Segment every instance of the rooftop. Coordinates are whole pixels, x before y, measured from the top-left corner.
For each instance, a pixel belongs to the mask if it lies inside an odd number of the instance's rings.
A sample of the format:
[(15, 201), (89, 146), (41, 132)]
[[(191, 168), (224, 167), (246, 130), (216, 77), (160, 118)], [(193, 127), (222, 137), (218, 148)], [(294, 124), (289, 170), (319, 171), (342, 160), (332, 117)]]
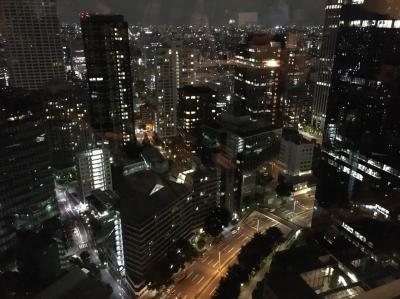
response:
[(150, 170), (146, 171), (141, 171), (124, 177), (119, 169), (113, 169), (113, 180), (116, 193), (120, 196), (120, 200), (119, 209), (121, 213), (122, 220), (127, 222), (132, 225), (137, 226), (142, 224), (155, 215), (168, 207), (179, 198), (183, 198), (191, 192), (183, 185), (175, 183), (160, 175)]
[(34, 299), (64, 299), (71, 298), (80, 299), (89, 298), (108, 299), (112, 292), (111, 288), (92, 278), (88, 278), (83, 272), (83, 271), (75, 267), (72, 267), (62, 276), (56, 281), (34, 297)]
[(27, 119), (36, 119), (43, 114), (42, 104), (36, 93), (28, 91), (22, 89), (8, 88), (0, 89), (0, 120), (9, 121), (17, 121)]
[(227, 131), (231, 131), (240, 136), (244, 138), (264, 133), (271, 133), (275, 129), (270, 125), (261, 121), (255, 122), (251, 121), (248, 116), (242, 117), (236, 117), (228, 114), (224, 114), (222, 121), (222, 127), (226, 129)]
[(288, 141), (298, 145), (305, 144), (311, 144), (313, 143), (302, 136), (297, 130), (293, 129), (284, 129), (282, 133), (282, 138)]

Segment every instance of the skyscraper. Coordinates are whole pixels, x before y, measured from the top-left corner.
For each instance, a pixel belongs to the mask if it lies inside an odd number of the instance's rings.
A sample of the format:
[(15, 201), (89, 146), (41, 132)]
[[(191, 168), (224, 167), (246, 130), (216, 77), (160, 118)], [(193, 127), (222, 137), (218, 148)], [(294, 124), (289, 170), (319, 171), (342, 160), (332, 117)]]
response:
[(282, 70), (283, 64), (283, 57), (282, 53), (283, 47), (283, 43), (278, 36), (266, 34), (253, 34), (248, 37), (246, 44), (243, 45), (235, 57), (235, 88), (234, 86), (235, 95), (243, 103), (247, 113), (253, 121), (262, 121), (273, 127), (282, 127), (282, 116), (280, 103), (283, 92), (284, 83)]
[(49, 87), (40, 92), (40, 97), (43, 101), (44, 108), (49, 130), (49, 139), (51, 148), (52, 166), (59, 171), (65, 170), (74, 166), (75, 156), (78, 152), (85, 150), (93, 146), (93, 138), (88, 126), (87, 119), (87, 94), (86, 90), (76, 85), (63, 82), (52, 82)]
[(305, 42), (300, 37), (301, 32), (289, 32), (287, 38), (288, 39), (286, 55), (287, 63), (286, 89), (283, 106), (283, 126), (286, 127), (297, 128), (300, 122), (301, 116), (307, 113), (306, 112), (312, 99), (310, 91), (311, 87), (308, 78), (308, 66), (310, 57), (303, 44)]
[(323, 159), (327, 169), (323, 172), (324, 178), (317, 189), (318, 201), (323, 204), (334, 204), (338, 200), (362, 200), (368, 198), (375, 203), (380, 198), (385, 203), (390, 202), (393, 192), (397, 192), (400, 185), (400, 121), (398, 115), (400, 108), (399, 98), (400, 94), (399, 85), (400, 79), (397, 70), (400, 66), (400, 50), (397, 44), (400, 34), (399, 12), (390, 0), (371, 0), (369, 1), (354, 1), (341, 7), (340, 13), (341, 17), (336, 42), (330, 91), (327, 108), (323, 148)]
[(9, 79), (7, 67), (7, 61), (5, 52), (6, 42), (4, 37), (0, 32), (0, 87), (5, 87), (9, 85)]
[(196, 212), (193, 205), (190, 191), (185, 185), (175, 183), (152, 171), (146, 170), (124, 176), (119, 173), (115, 172), (115, 191), (120, 197), (121, 228), (124, 257), (122, 258), (125, 269), (127, 281), (138, 295), (143, 294), (147, 288), (146, 277), (157, 262), (165, 258), (167, 253), (179, 240), (187, 238), (192, 233), (192, 218)]
[(201, 128), (208, 123), (216, 120), (220, 113), (220, 110), (217, 106), (217, 95), (215, 91), (209, 87), (199, 86), (185, 86), (179, 90), (179, 97), (178, 114), (180, 133), (184, 140), (187, 149), (193, 153), (197, 153), (197, 147), (200, 146), (201, 132)]
[(221, 141), (222, 147), (225, 152), (222, 157), (216, 159), (221, 162), (222, 174), (221, 190), (224, 194), (221, 198), (226, 208), (233, 212), (241, 213), (246, 206), (246, 201), (255, 195), (256, 187), (255, 189), (257, 172), (263, 165), (267, 161), (278, 155), (279, 149), (281, 129), (272, 130), (268, 130), (262, 122), (252, 122), (247, 118), (237, 118), (225, 117), (221, 123), (225, 131), (225, 135)]
[(156, 122), (156, 131), (160, 138), (174, 137), (177, 136), (177, 116), (178, 90), (181, 85), (182, 76), (181, 72), (182, 42), (172, 42), (169, 47), (161, 49), (158, 55), (156, 70), (156, 91), (158, 102), (158, 110)]
[(93, 15), (86, 13), (81, 13), (81, 23), (85, 53), (90, 97), (89, 102), (89, 109), (92, 127), (101, 138), (119, 145), (126, 145), (135, 141), (134, 112), (130, 60), (128, 25), (124, 20), (122, 15)]
[(53, 79), (65, 79), (65, 73), (60, 35), (60, 28), (57, 13), (55, 0), (2, 0), (0, 3), (0, 12), (3, 25), (0, 29), (5, 35), (6, 43), (6, 53), (11, 86), (21, 88), (34, 90), (42, 87), (48, 82)]
[(33, 97), (29, 94), (12, 89), (7, 89), (0, 92), (0, 208), (0, 254), (10, 249), (15, 245), (16, 229), (28, 229), (35, 230), (46, 220), (58, 214), (54, 193), (54, 180), (52, 175), (49, 145), (44, 116), (41, 110), (41, 105), (37, 101), (37, 97)]
[[(342, 6), (344, 1), (340, 0), (328, 0), (325, 9), (326, 13), (323, 36), (319, 59), (317, 80), (314, 91), (314, 95), (312, 111), (312, 124), (318, 131), (322, 132), (324, 128), (326, 115), (327, 103), (331, 82), (332, 69), (335, 51), (336, 39), (339, 26)], [(365, 2), (363, 1), (353, 1), (354, 3), (359, 2)]]

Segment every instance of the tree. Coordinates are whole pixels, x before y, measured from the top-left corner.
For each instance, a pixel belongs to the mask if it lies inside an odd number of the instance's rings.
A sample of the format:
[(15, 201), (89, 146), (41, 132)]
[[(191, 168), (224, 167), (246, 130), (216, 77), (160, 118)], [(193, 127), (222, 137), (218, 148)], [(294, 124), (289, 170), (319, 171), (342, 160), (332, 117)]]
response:
[(203, 238), (199, 238), (198, 242), (197, 240), (197, 246), (199, 250), (200, 248), (200, 250), (204, 248), (206, 244), (205, 240)]
[(292, 192), (294, 192), (293, 184), (285, 182), (281, 182), (276, 188), (275, 190), (278, 196), (281, 197), (287, 197), (291, 196)]
[(102, 225), (99, 220), (94, 217), (94, 216), (90, 214), (89, 220), (89, 224), (94, 236), (98, 236), (102, 229)]
[(222, 231), (222, 226), (216, 218), (212, 216), (208, 216), (205, 222), (204, 226), (204, 230), (205, 232), (213, 237), (215, 237), (219, 235)]
[(217, 207), (216, 209), (215, 207), (215, 212), (216, 218), (220, 221), (222, 225), (227, 226), (229, 223), (231, 219), (231, 214), (226, 208), (222, 207)]
[(250, 274), (254, 271), (258, 271), (262, 260), (266, 258), (273, 250), (276, 245), (283, 240), (283, 235), (279, 228), (275, 227), (272, 227), (262, 234), (258, 233), (254, 235), (253, 239), (242, 248), (237, 259), (239, 262), (229, 268), (226, 276), (222, 278), (218, 287), (213, 297), (215, 299), (234, 298), (238, 298), (240, 291), (240, 284), (248, 282)]
[(90, 264), (90, 257), (91, 257), (89, 253), (86, 251), (85, 251), (81, 253), (80, 256), (81, 259), (83, 264), (86, 265)]
[(215, 299), (237, 298), (240, 294), (240, 281), (238, 281), (235, 277), (231, 276), (227, 276), (221, 279), (218, 287), (213, 297)]
[(231, 215), (229, 211), (223, 207), (217, 207), (212, 210), (206, 219), (204, 226), (204, 231), (214, 237), (218, 236), (222, 231), (223, 230), (223, 226), (227, 226), (229, 223), (231, 219)]
[(240, 283), (244, 283), (248, 281), (249, 277), (248, 273), (238, 264), (236, 263), (228, 269), (228, 275), (232, 275), (235, 276)]
[(266, 231), (265, 235), (270, 237), (275, 243), (279, 243), (283, 241), (284, 240), (284, 236), (282, 232), (278, 227), (275, 226), (270, 228)]
[(153, 289), (158, 289), (162, 287), (171, 283), (173, 274), (180, 270), (184, 265), (187, 262), (198, 256), (198, 253), (194, 247), (186, 240), (179, 240), (166, 255), (163, 259), (156, 263), (151, 266), (149, 270), (145, 275), (145, 280), (151, 283), (150, 288)]
[(172, 280), (171, 279), (173, 273), (172, 272), (170, 268), (170, 266), (167, 260), (165, 259), (164, 259), (160, 261), (151, 266), (145, 275), (145, 280), (150, 283), (150, 289), (159, 289), (164, 286), (169, 284)]
[(90, 271), (89, 274), (93, 277), (97, 279), (100, 279), (101, 277), (101, 273), (99, 269), (96, 264), (92, 263), (89, 263), (87, 266), (88, 270)]

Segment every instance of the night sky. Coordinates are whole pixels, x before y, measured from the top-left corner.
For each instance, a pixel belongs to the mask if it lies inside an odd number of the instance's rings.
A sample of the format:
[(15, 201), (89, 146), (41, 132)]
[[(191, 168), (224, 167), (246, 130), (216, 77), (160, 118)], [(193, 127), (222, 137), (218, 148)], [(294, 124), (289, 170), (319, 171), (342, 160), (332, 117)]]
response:
[(139, 24), (143, 25), (154, 24), (195, 24), (198, 19), (207, 19), (211, 25), (215, 25), (226, 24), (230, 18), (237, 18), (238, 12), (257, 11), (259, 15), (259, 23), (268, 26), (291, 24), (306, 25), (321, 24), (324, 17), (324, 5), (327, 0), (58, 0), (59, 12), (61, 21), (78, 21), (78, 15), (80, 11), (96, 12), (103, 13), (122, 13), (131, 24)]

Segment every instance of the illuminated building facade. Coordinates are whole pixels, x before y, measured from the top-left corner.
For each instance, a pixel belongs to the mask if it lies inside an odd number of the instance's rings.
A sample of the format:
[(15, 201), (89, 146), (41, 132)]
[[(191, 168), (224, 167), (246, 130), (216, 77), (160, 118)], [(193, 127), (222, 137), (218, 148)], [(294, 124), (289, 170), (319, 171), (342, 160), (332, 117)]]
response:
[(313, 158), (314, 144), (306, 139), (296, 130), (292, 130), (284, 129), (283, 131), (280, 150), (279, 159), (285, 166), (285, 173), (291, 176), (299, 176), (309, 174), (311, 174), (311, 170)]
[(110, 152), (106, 149), (93, 149), (82, 152), (77, 155), (79, 176), (82, 195), (84, 199), (94, 190), (112, 190), (112, 181), (110, 161)]
[(4, 28), (0, 28), (6, 40), (6, 46), (7, 66), (10, 78), (10, 86), (32, 90), (39, 89), (53, 79), (62, 80), (66, 78), (63, 57), (63, 53), (60, 35), (60, 28), (55, 0), (2, 0), (0, 3), (0, 14)]
[(43, 100), (45, 114), (49, 128), (49, 135), (52, 154), (52, 165), (55, 169), (60, 170), (66, 169), (74, 166), (75, 156), (78, 152), (85, 150), (93, 146), (93, 139), (91, 135), (87, 121), (87, 94), (86, 90), (79, 86), (67, 83), (57, 82), (53, 82), (50, 86), (41, 92), (41, 97)]
[(149, 103), (144, 103), (144, 104), (140, 106), (139, 111), (140, 109), (140, 115), (141, 125), (147, 130), (152, 130), (155, 126), (155, 106)]
[(197, 153), (197, 147), (200, 146), (199, 141), (201, 133), (201, 127), (213, 121), (216, 121), (220, 114), (220, 110), (217, 106), (217, 93), (212, 89), (208, 87), (198, 86), (185, 86), (179, 90), (179, 100), (178, 111), (179, 127), (187, 149), (193, 153)]
[(12, 249), (16, 242), (16, 229), (37, 230), (43, 222), (57, 215), (58, 210), (54, 194), (54, 180), (52, 174), (49, 147), (49, 141), (46, 129), (46, 125), (40, 104), (36, 98), (24, 92), (12, 89), (0, 91), (0, 207), (0, 254)]
[(156, 131), (159, 137), (162, 138), (177, 137), (177, 122), (178, 90), (181, 86), (182, 76), (182, 67), (181, 69), (182, 61), (182, 42), (172, 42), (168, 48), (162, 48), (157, 56), (156, 69), (156, 92), (158, 103), (156, 119)]
[(7, 60), (5, 51), (6, 45), (6, 41), (4, 35), (0, 33), (0, 88), (6, 87), (9, 86), (9, 77), (7, 67)]
[(252, 121), (257, 121), (261, 120), (278, 129), (282, 126), (281, 97), (283, 96), (284, 82), (282, 69), (283, 67), (283, 52), (284, 43), (278, 36), (266, 34), (253, 34), (248, 37), (246, 45), (244, 44), (235, 57), (235, 82), (234, 91), (235, 95), (244, 105), (246, 113), (250, 115)]
[(226, 119), (222, 122), (226, 132), (226, 137), (224, 147), (226, 151), (226, 157), (235, 168), (226, 168), (222, 173), (223, 197), (226, 207), (233, 212), (241, 212), (245, 207), (242, 200), (247, 196), (252, 196), (255, 194), (256, 172), (264, 165), (262, 164), (278, 155), (279, 149), (281, 130), (272, 130), (265, 127), (260, 123), (255, 123), (248, 120), (242, 120), (237, 117), (232, 119)]
[(183, 48), (182, 57), (182, 85), (192, 85), (196, 84), (196, 68), (200, 62), (201, 54), (199, 49), (185, 47)]
[(89, 102), (89, 109), (92, 128), (104, 139), (119, 145), (124, 146), (135, 141), (133, 96), (131, 74), (128, 29), (128, 24), (124, 20), (122, 15), (93, 15), (86, 13), (81, 13), (81, 23), (84, 46), (87, 71), (87, 77), (90, 97)]
[[(323, 160), (328, 170), (321, 173), (330, 176), (321, 182), (319, 201), (324, 204), (331, 204), (336, 200), (333, 196), (343, 194), (347, 200), (352, 200), (367, 190), (371, 190), (377, 198), (381, 196), (390, 201), (389, 194), (397, 191), (400, 185), (400, 121), (398, 115), (400, 110), (399, 95), (399, 77), (396, 70), (400, 65), (400, 51), (396, 43), (400, 36), (400, 27), (399, 12), (395, 10), (395, 6), (391, 6), (389, 1), (374, 1), (359, 1), (342, 6), (334, 60), (331, 84), (331, 90), (327, 106), (323, 148)], [(330, 188), (345, 189), (342, 193), (337, 192), (330, 194)], [(379, 12), (370, 12), (373, 7), (377, 8)]]
[(202, 228), (211, 210), (219, 204), (220, 176), (220, 170), (214, 167), (206, 167), (198, 161), (193, 163), (192, 168), (179, 173), (176, 179), (176, 183), (183, 184), (188, 187), (188, 189), (192, 191), (191, 196), (191, 210), (192, 214), (191, 218), (192, 222), (191, 225), (193, 230), (198, 230)]
[(289, 32), (287, 37), (288, 41), (286, 50), (284, 54), (287, 62), (286, 90), (283, 103), (283, 126), (290, 128), (298, 128), (299, 122), (305, 122), (305, 119), (311, 108), (312, 102), (311, 87), (308, 76), (309, 59), (310, 57), (307, 52), (307, 48), (303, 45), (304, 41), (300, 37), (300, 33), (294, 32)]
[(331, 82), (332, 69), (335, 51), (336, 39), (340, 21), (341, 13), (341, 9), (344, 2), (349, 2), (349, 0), (344, 1), (342, 0), (328, 0), (325, 9), (325, 20), (323, 36), (320, 52), (317, 80), (314, 90), (313, 96), (312, 119), (312, 124), (318, 131), (322, 132), (324, 128), (326, 115), (327, 104)]
[(194, 212), (190, 190), (185, 185), (175, 183), (152, 171), (147, 170), (125, 175), (116, 172), (114, 178), (116, 192), (120, 197), (120, 206), (121, 226), (126, 280), (138, 296), (142, 294), (147, 290), (146, 275), (156, 262), (162, 260), (175, 243), (182, 239), (188, 238), (192, 231), (192, 217)]

